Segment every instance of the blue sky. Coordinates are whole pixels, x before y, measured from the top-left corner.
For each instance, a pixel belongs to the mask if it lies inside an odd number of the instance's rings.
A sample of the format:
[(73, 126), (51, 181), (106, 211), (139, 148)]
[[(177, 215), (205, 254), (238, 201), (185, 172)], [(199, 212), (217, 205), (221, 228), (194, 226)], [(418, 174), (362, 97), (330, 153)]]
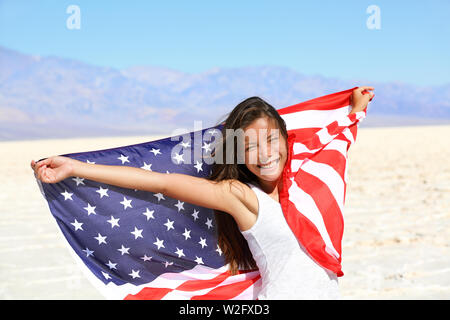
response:
[[(378, 1), (282, 1), (247, 0), (235, 1), (192, 0), (188, 1), (95, 1), (91, 0), (47, 1), (0, 0), (0, 45), (29, 54), (46, 56), (50, 55), (72, 58), (96, 65), (123, 68), (136, 65), (150, 65), (161, 66), (187, 72), (201, 72), (214, 67), (234, 67), (264, 65), (285, 66), (308, 75), (316, 74), (344, 79), (362, 79), (370, 81), (396, 81), (422, 85), (436, 85), (450, 82), (450, 1)], [(381, 29), (370, 30), (365, 24), (370, 15), (365, 11), (370, 4), (380, 7)], [(72, 4), (80, 6), (80, 30), (67, 29), (66, 22), (70, 15), (65, 10)]]

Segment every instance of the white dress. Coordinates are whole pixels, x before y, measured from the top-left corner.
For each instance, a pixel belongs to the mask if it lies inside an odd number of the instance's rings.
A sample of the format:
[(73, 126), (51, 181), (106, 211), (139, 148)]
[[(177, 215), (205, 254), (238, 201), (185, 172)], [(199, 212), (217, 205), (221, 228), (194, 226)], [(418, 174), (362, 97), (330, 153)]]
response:
[(337, 275), (332, 272), (323, 268), (312, 259), (290, 229), (283, 214), (280, 203), (273, 199), (257, 186), (249, 183), (249, 185), (256, 194), (259, 204), (259, 210), (257, 219), (254, 225), (249, 229), (241, 232), (248, 244), (261, 275), (262, 281), (261, 290), (257, 298), (261, 300), (268, 299), (272, 300), (287, 299), (340, 299)]

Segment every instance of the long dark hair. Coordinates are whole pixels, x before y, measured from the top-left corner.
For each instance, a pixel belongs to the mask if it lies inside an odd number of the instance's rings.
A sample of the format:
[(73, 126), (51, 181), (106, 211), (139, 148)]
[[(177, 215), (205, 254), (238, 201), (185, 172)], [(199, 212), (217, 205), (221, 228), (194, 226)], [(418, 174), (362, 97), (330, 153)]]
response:
[[(227, 118), (223, 123), (222, 133), (221, 148), (217, 145), (211, 156), (217, 157), (216, 150), (222, 150), (220, 156), (221, 161), (215, 161), (211, 168), (212, 172), (208, 179), (216, 182), (235, 179), (245, 183), (258, 183), (257, 177), (246, 167), (245, 163), (239, 163), (237, 160), (237, 144), (234, 137), (228, 139), (226, 133), (227, 129), (244, 129), (254, 121), (259, 118), (266, 117), (275, 121), (286, 142), (288, 137), (285, 122), (274, 107), (259, 97), (253, 96), (241, 102), (229, 113)], [(229, 264), (229, 270), (232, 275), (237, 274), (239, 269), (257, 269), (256, 263), (248, 246), (247, 242), (240, 232), (236, 222), (232, 216), (220, 211), (216, 210), (214, 211), (217, 228), (218, 244), (225, 257), (225, 261)], [(227, 150), (233, 150), (234, 160), (231, 164), (226, 159)]]

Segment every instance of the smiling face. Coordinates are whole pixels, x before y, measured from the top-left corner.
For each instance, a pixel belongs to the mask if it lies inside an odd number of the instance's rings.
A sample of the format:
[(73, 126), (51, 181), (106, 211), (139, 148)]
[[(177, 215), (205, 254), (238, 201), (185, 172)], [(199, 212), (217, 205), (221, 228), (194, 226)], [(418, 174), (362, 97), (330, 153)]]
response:
[(248, 169), (261, 180), (271, 182), (278, 180), (281, 176), (284, 167), (287, 160), (287, 153), (286, 140), (277, 126), (276, 121), (269, 119), (267, 116), (256, 119), (244, 129), (245, 137), (245, 164)]

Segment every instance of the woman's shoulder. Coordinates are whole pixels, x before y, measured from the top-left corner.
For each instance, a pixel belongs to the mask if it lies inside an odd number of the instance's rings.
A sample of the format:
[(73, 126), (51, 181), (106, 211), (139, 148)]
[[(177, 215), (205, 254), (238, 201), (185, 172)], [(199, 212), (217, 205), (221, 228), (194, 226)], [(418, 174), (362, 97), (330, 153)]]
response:
[(232, 203), (229, 204), (230, 213), (234, 218), (240, 230), (247, 230), (251, 228), (256, 221), (258, 213), (258, 201), (257, 197), (255, 193), (249, 185), (238, 180), (234, 179), (225, 180), (226, 184), (226, 188), (230, 188), (225, 192), (229, 192), (232, 196)]
[(236, 179), (229, 179), (227, 181), (231, 192), (248, 210), (256, 216), (258, 212), (258, 200), (256, 195), (251, 186), (254, 183), (246, 183)]

